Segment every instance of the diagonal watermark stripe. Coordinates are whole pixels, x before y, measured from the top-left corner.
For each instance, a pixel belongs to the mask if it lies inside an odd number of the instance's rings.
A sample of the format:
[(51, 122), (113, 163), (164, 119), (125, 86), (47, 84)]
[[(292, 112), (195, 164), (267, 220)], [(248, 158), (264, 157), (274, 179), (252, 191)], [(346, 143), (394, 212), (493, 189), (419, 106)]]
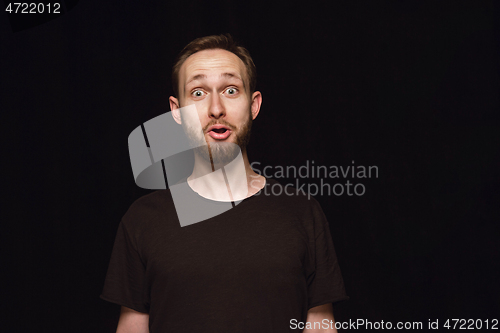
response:
[[(204, 139), (204, 134), (195, 105), (189, 105), (178, 109), (184, 122), (181, 127), (172, 116), (170, 111), (146, 122), (132, 131), (128, 138), (129, 154), (135, 182), (139, 187), (147, 189), (165, 189), (169, 187), (181, 227), (200, 222), (223, 213), (239, 204), (242, 200), (234, 201), (232, 194), (248, 189), (244, 162), (239, 145), (228, 143), (224, 143), (226, 147), (230, 147), (235, 154), (231, 160), (217, 166), (211, 161), (212, 171), (206, 172), (195, 179), (206, 184), (214, 183), (225, 184), (224, 190), (228, 193), (222, 193), (222, 198), (227, 196), (228, 200), (212, 200), (193, 191), (187, 182), (178, 182), (191, 174), (194, 167), (194, 153), (209, 155), (209, 147)], [(193, 139), (186, 133), (186, 129), (195, 134)], [(221, 191), (218, 187), (212, 190)]]

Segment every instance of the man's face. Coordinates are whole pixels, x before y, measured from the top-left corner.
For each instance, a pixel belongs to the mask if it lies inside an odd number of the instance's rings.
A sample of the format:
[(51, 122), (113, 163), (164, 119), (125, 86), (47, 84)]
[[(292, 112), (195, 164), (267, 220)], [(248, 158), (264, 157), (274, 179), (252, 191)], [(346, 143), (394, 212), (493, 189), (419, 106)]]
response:
[[(239, 151), (237, 145), (244, 151), (249, 141), (252, 122), (256, 116), (260, 107), (260, 93), (256, 92), (250, 97), (245, 65), (238, 56), (228, 51), (219, 49), (200, 51), (190, 56), (180, 68), (179, 77), (179, 107), (195, 104), (203, 133), (191, 126), (189, 119), (182, 119), (182, 125), (191, 141), (197, 145), (207, 143), (214, 164), (226, 164), (235, 158)], [(204, 148), (196, 151), (209, 162), (211, 158)], [(254, 97), (258, 94), (259, 100), (257, 112), (253, 112), (255, 105), (252, 107)]]

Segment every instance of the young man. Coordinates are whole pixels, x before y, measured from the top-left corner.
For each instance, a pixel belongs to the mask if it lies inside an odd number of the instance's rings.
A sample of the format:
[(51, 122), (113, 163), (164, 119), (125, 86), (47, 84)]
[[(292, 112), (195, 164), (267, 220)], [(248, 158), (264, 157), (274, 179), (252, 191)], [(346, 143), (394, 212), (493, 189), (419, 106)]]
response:
[[(252, 122), (258, 115), (262, 102), (262, 93), (255, 91), (256, 81), (255, 66), (247, 50), (235, 44), (230, 35), (199, 37), (182, 50), (173, 69), (173, 86), (176, 97), (169, 97), (172, 115), (194, 145), (194, 166), (192, 174), (183, 181), (190, 194), (207, 203), (238, 202), (231, 210), (197, 223), (181, 227), (170, 190), (156, 191), (135, 201), (120, 222), (103, 292), (101, 298), (122, 305), (122, 310), (117, 329), (117, 333), (218, 332), (302, 332), (335, 332), (332, 303), (347, 299), (327, 221), (317, 201), (300, 193), (281, 188), (280, 195), (264, 192), (265, 186), (282, 186), (274, 180), (255, 173), (249, 163), (246, 148), (249, 141)], [(195, 113), (182, 112), (183, 108), (190, 107)], [(239, 155), (241, 163), (232, 163)]]

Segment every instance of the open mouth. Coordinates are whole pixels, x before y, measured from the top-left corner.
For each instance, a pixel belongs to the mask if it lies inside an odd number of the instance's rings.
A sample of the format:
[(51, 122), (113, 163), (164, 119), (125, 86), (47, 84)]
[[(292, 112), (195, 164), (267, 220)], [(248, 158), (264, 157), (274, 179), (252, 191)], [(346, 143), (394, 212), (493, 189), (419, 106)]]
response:
[(221, 134), (226, 132), (228, 130), (225, 128), (217, 128), (212, 130), (213, 132)]
[(227, 127), (223, 125), (214, 125), (209, 128), (208, 134), (213, 138), (217, 140), (222, 140), (226, 139), (230, 135), (232, 131)]

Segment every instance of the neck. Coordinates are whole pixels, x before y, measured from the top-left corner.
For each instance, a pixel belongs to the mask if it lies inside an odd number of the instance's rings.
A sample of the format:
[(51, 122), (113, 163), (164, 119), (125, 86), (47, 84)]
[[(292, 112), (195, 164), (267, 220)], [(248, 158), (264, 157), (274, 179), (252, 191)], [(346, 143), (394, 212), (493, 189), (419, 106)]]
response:
[(202, 157), (195, 153), (195, 161), (192, 174), (188, 178), (188, 183), (191, 188), (200, 195), (211, 200), (222, 201), (239, 201), (253, 195), (263, 188), (266, 182), (264, 177), (254, 172), (250, 165), (247, 154), (246, 149), (243, 149), (239, 155), (231, 162), (224, 166), (214, 165)]

